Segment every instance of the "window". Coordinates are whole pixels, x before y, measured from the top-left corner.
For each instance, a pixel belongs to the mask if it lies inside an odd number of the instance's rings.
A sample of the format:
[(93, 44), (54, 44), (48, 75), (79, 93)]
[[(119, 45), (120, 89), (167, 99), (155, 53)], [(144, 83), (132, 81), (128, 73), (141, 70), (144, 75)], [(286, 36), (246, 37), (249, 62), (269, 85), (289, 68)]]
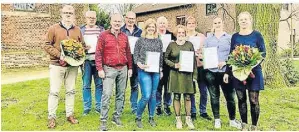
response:
[(289, 9), (289, 4), (282, 4), (282, 9), (288, 11)]
[(142, 29), (144, 28), (144, 22), (142, 21), (138, 21), (140, 22), (137, 22), (138, 27)]
[(186, 16), (177, 16), (176, 19), (176, 24), (179, 25), (180, 24), (181, 25), (185, 25)]
[(215, 4), (206, 4), (206, 14), (207, 16), (210, 15), (214, 14), (217, 10), (217, 5)]
[(13, 6), (13, 7), (15, 10), (28, 11), (34, 11), (35, 7), (35, 4), (33, 3), (16, 3), (18, 4), (14, 3)]

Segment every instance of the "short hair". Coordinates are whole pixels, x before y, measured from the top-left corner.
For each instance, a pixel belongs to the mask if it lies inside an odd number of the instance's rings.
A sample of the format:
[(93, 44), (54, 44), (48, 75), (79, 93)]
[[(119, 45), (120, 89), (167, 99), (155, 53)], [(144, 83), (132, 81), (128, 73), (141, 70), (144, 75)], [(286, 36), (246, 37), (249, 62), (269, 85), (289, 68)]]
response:
[(96, 12), (94, 11), (88, 11), (86, 12), (85, 13), (85, 18), (89, 12), (90, 13), (97, 15), (96, 14)]
[(184, 29), (185, 33), (185, 37), (186, 35), (186, 31), (187, 33), (186, 27), (183, 25), (178, 25), (174, 28), (173, 33), (176, 37), (177, 36), (178, 30), (179, 29)]
[(154, 24), (155, 26), (154, 38), (158, 38), (157, 25), (156, 21), (154, 19), (150, 18), (147, 20), (146, 19), (144, 26), (142, 30), (143, 30), (141, 37), (144, 37), (145, 38), (147, 34), (147, 30), (146, 30), (149, 26), (150, 24)]
[(75, 10), (73, 6), (71, 5), (65, 5), (61, 8), (60, 12), (61, 10), (61, 14), (63, 9), (73, 10), (73, 11), (75, 14)]
[(240, 19), (238, 18), (242, 15), (248, 15), (251, 21), (252, 22), (253, 22), (253, 18), (251, 14), (247, 11), (243, 11), (245, 12), (241, 12), (238, 16), (237, 18)]
[(166, 22), (168, 25), (168, 21), (166, 17), (162, 16), (158, 18), (157, 19), (157, 23), (158, 23), (162, 21)]
[(196, 20), (193, 16), (189, 16), (186, 20), (185, 24), (187, 27), (187, 23), (191, 20), (194, 20), (197, 25), (197, 21)]

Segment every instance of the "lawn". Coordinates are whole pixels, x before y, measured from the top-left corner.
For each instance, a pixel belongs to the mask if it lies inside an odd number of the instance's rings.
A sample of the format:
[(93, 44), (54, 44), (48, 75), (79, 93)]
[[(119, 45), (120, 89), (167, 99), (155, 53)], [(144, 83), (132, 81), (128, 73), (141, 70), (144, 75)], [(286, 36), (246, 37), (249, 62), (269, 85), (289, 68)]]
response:
[[(49, 83), (48, 79), (41, 79), (39, 80), (30, 81), (6, 85), (2, 85), (1, 99), (2, 103), (1, 108), (2, 112), (1, 113), (2, 120), (1, 121), (2, 131), (24, 130), (23, 131), (41, 130), (39, 131), (48, 130), (47, 125), (47, 102), (49, 87)], [(261, 110), (259, 124), (259, 129), (264, 131), (285, 130), (299, 130), (299, 106), (298, 102), (299, 98), (299, 87), (276, 89), (274, 90), (266, 87), (266, 90), (261, 92), (260, 100)], [(65, 114), (64, 100), (65, 90), (64, 88), (61, 89), (59, 105), (57, 112), (57, 126), (54, 130), (75, 131), (97, 131), (99, 128), (99, 115), (93, 111), (87, 116), (82, 116), (83, 109), (82, 100), (81, 80), (79, 76), (76, 87), (75, 114), (80, 123), (75, 125), (72, 125), (66, 121)], [(158, 123), (158, 127), (150, 127), (148, 123), (148, 113), (146, 109), (143, 119), (144, 129), (138, 129), (134, 123), (135, 116), (131, 114), (129, 101), (130, 89), (127, 87), (126, 96), (125, 108), (121, 119), (124, 125), (123, 127), (117, 127), (113, 124), (109, 122), (108, 126), (109, 130), (121, 131), (147, 130), (149, 131), (176, 130), (174, 121), (175, 121), (174, 115), (170, 116), (165, 116), (155, 117), (156, 122)], [(228, 130), (233, 131), (238, 129), (228, 127), (228, 116), (223, 96), (222, 94), (220, 111), (222, 122), (222, 128), (219, 130)], [(208, 121), (198, 117), (198, 118), (194, 123), (197, 130), (205, 131), (210, 130), (215, 130), (213, 127), (213, 121)], [(110, 107), (109, 120), (111, 116), (114, 109), (114, 96)], [(208, 114), (212, 116), (211, 108), (208, 104)], [(237, 119), (240, 119), (239, 114), (237, 110)], [(198, 101), (198, 92), (196, 98)], [(183, 130), (187, 130), (185, 126)], [(249, 117), (249, 123), (250, 122), (250, 116)]]
[(294, 66), (297, 72), (298, 70), (299, 72), (299, 60), (295, 61), (293, 61)]

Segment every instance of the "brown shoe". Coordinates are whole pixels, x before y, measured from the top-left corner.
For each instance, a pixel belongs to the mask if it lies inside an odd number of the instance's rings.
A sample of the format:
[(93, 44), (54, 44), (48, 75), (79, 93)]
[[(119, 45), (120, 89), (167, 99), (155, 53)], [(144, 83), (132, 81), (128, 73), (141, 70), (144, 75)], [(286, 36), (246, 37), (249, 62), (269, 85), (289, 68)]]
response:
[(48, 124), (48, 128), (52, 129), (55, 128), (56, 124), (55, 120), (56, 119), (52, 118), (50, 120), (49, 118)]
[(78, 124), (80, 122), (73, 116), (69, 116), (68, 118), (67, 116), (67, 121), (68, 121), (72, 124)]

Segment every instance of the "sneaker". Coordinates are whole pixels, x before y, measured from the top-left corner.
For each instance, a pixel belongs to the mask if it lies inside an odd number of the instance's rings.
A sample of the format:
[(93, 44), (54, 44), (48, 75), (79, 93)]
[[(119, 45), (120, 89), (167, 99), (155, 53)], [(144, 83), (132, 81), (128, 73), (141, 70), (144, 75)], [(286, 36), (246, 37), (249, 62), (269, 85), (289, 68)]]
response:
[(100, 115), (101, 111), (100, 109), (96, 109), (95, 111), (98, 115), (99, 113)]
[(85, 110), (84, 109), (83, 116), (87, 116), (89, 114), (90, 110)]
[(230, 120), (230, 127), (234, 127), (238, 129), (242, 129), (242, 126), (240, 122), (236, 120)]
[(121, 122), (120, 118), (116, 117), (113, 117), (112, 122), (114, 124), (118, 126), (122, 126), (122, 122)]
[(156, 113), (158, 116), (162, 115), (162, 108), (161, 107), (157, 107), (156, 112)]
[(222, 128), (221, 127), (221, 120), (219, 119), (215, 119), (214, 126), (216, 129)]
[(164, 111), (167, 116), (170, 116), (172, 113), (169, 107), (165, 107), (167, 108), (164, 108)]
[(137, 111), (138, 110), (132, 110), (131, 114), (132, 113), (134, 115), (136, 115)]
[(244, 131), (248, 131), (247, 126), (247, 124), (246, 123), (242, 123), (241, 125), (242, 129), (240, 130)]
[(52, 118), (48, 120), (48, 128), (52, 129), (55, 128), (56, 124), (56, 122), (54, 118)]
[(135, 121), (138, 128), (143, 128), (143, 126), (141, 120), (141, 119), (136, 118)]
[(191, 116), (192, 121), (196, 120), (196, 113), (192, 113)]
[(208, 120), (212, 120), (212, 119), (207, 113), (204, 113), (200, 114), (200, 116), (201, 117)]
[(182, 125), (181, 116), (176, 116), (176, 128), (178, 129), (182, 129)]
[(253, 125), (252, 124), (250, 130), (253, 131), (258, 131), (257, 126)]
[(195, 129), (194, 125), (193, 124), (190, 116), (186, 116), (186, 123), (189, 129), (191, 130)]
[(105, 121), (101, 121), (100, 131), (108, 131), (107, 126), (107, 122)]
[(150, 117), (149, 120), (149, 122), (152, 127), (156, 127), (157, 126), (156, 122), (155, 122), (153, 117)]

